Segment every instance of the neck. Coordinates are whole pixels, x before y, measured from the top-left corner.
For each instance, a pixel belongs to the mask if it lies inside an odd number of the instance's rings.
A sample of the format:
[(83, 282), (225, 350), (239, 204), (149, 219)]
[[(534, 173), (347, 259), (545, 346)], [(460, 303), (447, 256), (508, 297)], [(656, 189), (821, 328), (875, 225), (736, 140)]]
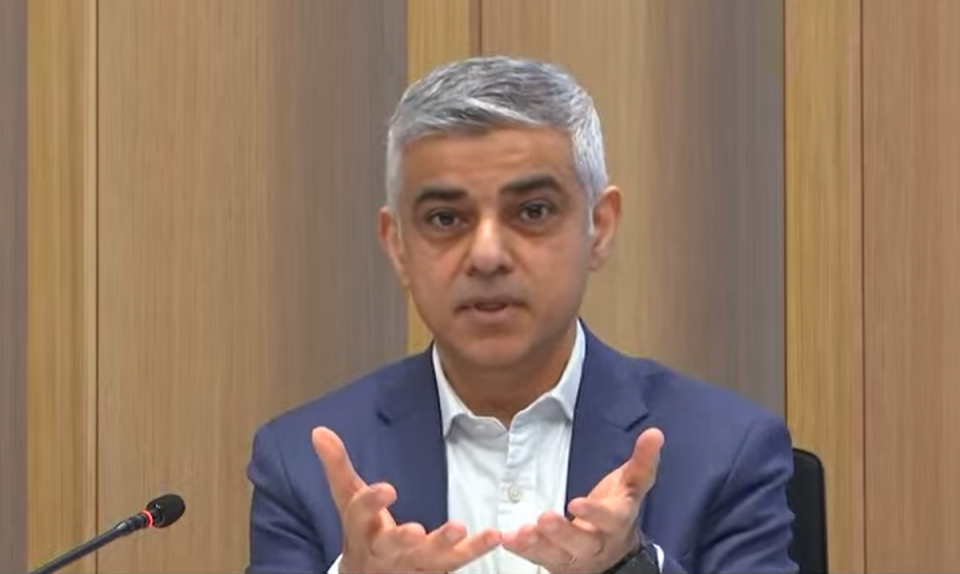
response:
[(479, 416), (493, 416), (509, 427), (513, 417), (557, 384), (571, 355), (576, 335), (577, 326), (575, 321), (559, 339), (532, 351), (515, 364), (495, 367), (487, 367), (468, 361), (454, 353), (444, 353), (442, 348), (438, 348), (445, 375), (451, 386), (466, 407)]

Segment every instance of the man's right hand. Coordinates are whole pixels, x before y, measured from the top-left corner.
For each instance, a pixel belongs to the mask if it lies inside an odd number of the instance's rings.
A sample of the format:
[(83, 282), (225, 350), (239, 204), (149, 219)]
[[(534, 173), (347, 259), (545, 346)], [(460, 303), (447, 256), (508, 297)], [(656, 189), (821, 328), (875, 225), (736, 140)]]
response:
[(489, 529), (467, 538), (465, 525), (450, 521), (429, 534), (419, 523), (397, 524), (387, 509), (396, 501), (397, 494), (392, 485), (385, 483), (367, 485), (355, 471), (341, 439), (330, 429), (319, 427), (311, 432), (314, 448), (324, 467), (333, 498), (339, 514), (343, 536), (343, 549), (339, 570), (341, 574), (419, 572), (444, 573), (455, 571), (497, 547), (501, 542), (500, 532)]

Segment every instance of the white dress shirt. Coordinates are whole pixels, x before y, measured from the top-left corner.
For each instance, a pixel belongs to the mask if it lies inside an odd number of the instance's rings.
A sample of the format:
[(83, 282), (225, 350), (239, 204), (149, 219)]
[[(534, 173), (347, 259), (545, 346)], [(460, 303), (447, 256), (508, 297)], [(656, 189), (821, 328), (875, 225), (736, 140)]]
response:
[[(469, 535), (490, 527), (504, 532), (518, 530), (522, 525), (536, 522), (540, 514), (549, 509), (565, 515), (566, 482), (573, 416), (580, 384), (585, 348), (584, 334), (578, 323), (573, 351), (557, 384), (514, 417), (508, 430), (497, 418), (476, 416), (464, 406), (446, 378), (434, 347), (433, 358), (439, 393), (448, 469), (448, 519), (464, 522)], [(535, 565), (499, 546), (493, 551), (460, 569), (459, 574), (479, 574), (500, 573), (531, 574), (543, 572)]]
[[(557, 384), (514, 417), (508, 429), (495, 417), (477, 416), (464, 405), (447, 380), (435, 346), (432, 353), (440, 404), (448, 472), (448, 519), (463, 522), (469, 536), (490, 527), (505, 532), (516, 530), (525, 524), (536, 522), (540, 514), (549, 509), (565, 516), (567, 472), (574, 411), (580, 385), (585, 349), (585, 337), (579, 321), (572, 353)], [(464, 566), (457, 574), (488, 574), (492, 573), (533, 574), (546, 573), (543, 569), (499, 546), (493, 551)], [(663, 553), (657, 546), (658, 560), (662, 571)], [(339, 557), (329, 572), (338, 573)]]

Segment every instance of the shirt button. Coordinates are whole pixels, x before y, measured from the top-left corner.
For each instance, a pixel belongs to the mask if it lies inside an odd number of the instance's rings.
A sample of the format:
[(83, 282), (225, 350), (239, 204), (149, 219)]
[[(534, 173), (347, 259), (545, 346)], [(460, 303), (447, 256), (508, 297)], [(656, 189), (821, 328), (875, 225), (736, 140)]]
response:
[(519, 502), (522, 498), (522, 491), (514, 486), (509, 487), (507, 492), (509, 500), (514, 503)]

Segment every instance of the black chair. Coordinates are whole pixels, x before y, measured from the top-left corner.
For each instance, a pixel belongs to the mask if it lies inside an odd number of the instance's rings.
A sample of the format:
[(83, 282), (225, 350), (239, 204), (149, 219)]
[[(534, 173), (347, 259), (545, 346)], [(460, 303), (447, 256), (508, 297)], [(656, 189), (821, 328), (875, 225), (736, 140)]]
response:
[(828, 574), (827, 548), (826, 497), (823, 465), (818, 456), (810, 451), (794, 448), (794, 474), (787, 487), (788, 503), (795, 516), (793, 528), (793, 537), (789, 551), (791, 558), (798, 564), (800, 574)]

